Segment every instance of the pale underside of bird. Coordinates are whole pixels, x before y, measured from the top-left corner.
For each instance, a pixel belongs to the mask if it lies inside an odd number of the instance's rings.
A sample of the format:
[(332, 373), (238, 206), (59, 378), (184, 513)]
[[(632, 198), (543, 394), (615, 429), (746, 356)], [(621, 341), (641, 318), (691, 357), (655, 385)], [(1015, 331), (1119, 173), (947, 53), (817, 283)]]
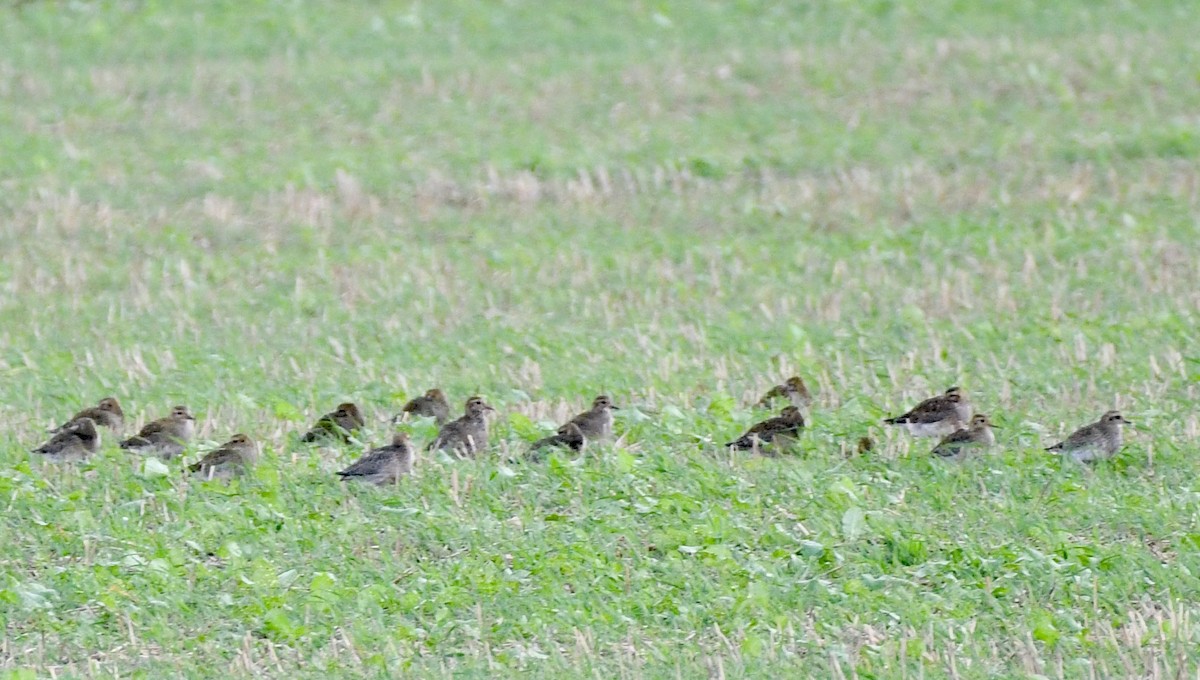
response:
[(995, 444), (995, 436), (992, 430), (993, 426), (988, 417), (983, 414), (977, 414), (972, 417), (969, 427), (959, 429), (942, 439), (932, 450), (932, 455), (939, 459), (960, 461), (964, 459), (973, 452), (988, 448)]
[(137, 434), (121, 442), (119, 447), (134, 453), (154, 456), (167, 460), (179, 455), (183, 452), (195, 433), (195, 420), (186, 407), (181, 405), (173, 408), (167, 417), (147, 423)]
[(100, 443), (100, 435), (96, 429), (95, 424), (90, 418), (84, 417), (66, 423), (60, 431), (39, 447), (33, 450), (33, 453), (39, 454), (43, 460), (56, 463), (77, 462), (85, 460), (99, 449)]
[(923, 437), (945, 437), (967, 426), (970, 420), (971, 408), (965, 395), (959, 387), (952, 387), (943, 394), (924, 400), (908, 412), (896, 417), (885, 419), (884, 423), (901, 426), (914, 436)]
[(724, 445), (741, 450), (753, 450), (761, 453), (770, 454), (794, 444), (806, 424), (799, 408), (793, 405), (784, 408), (780, 415), (757, 423), (750, 428), (739, 438)]
[(391, 444), (371, 450), (361, 458), (337, 473), (344, 481), (355, 481), (382, 486), (398, 483), (403, 476), (411, 474), (413, 467), (413, 455), (408, 435), (402, 432), (395, 435)]
[(1077, 429), (1063, 441), (1048, 448), (1049, 451), (1068, 456), (1078, 462), (1085, 463), (1110, 459), (1119, 451), (1123, 443), (1121, 426), (1131, 424), (1117, 411), (1113, 410), (1106, 413), (1097, 421)]
[(256, 463), (258, 456), (256, 443), (244, 434), (238, 434), (217, 448), (209, 452), (199, 461), (187, 467), (190, 472), (203, 479), (227, 481), (243, 474), (248, 468)]

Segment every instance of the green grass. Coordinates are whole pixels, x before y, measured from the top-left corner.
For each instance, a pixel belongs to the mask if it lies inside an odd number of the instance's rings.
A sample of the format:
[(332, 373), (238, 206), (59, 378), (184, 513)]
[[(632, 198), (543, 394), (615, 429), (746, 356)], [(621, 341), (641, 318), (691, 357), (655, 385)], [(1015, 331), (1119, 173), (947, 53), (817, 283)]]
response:
[[(1191, 2), (894, 2), (762, 3), (308, 3), (23, 2), (0, 7), (0, 566), (1, 667), (16, 677), (480, 676), (709, 677), (1194, 677), (1200, 665), (1199, 415), (1200, 62)], [(360, 449), (300, 449), (290, 435), (345, 398), (367, 408), (371, 443), (383, 443), (403, 399), (438, 384), (458, 403), (478, 392), (499, 408), (490, 455), (470, 463), (420, 456), (415, 476), (394, 490), (347, 488), (332, 475)], [(52, 423), (110, 393), (139, 424), (182, 402), (199, 415), (200, 437), (186, 461), (239, 430), (264, 443), (255, 475), (226, 487), (144, 469), (107, 442), (84, 466), (48, 468), (28, 454)], [(995, 452), (961, 466), (935, 464), (925, 443), (882, 429), (880, 418), (957, 383), (1002, 427)], [(768, 460), (719, 450), (761, 414), (747, 407), (766, 387), (797, 371), (819, 390), (797, 455)], [(604, 390), (622, 404), (618, 444), (530, 466), (518, 452)], [(1118, 458), (1089, 471), (1046, 455), (1041, 448), (1115, 406), (1137, 424)], [(880, 442), (873, 454), (846, 457), (863, 433)]]

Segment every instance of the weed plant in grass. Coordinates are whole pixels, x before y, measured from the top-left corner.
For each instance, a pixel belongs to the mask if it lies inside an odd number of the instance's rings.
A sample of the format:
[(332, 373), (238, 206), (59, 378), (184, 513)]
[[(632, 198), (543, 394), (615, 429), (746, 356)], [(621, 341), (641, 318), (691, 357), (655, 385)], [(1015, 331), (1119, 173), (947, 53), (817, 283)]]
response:
[[(1200, 306), (1195, 11), (1189, 3), (892, 3), (427, 3), (423, 4), (27, 2), (0, 7), (0, 571), (1, 667), (13, 676), (232, 677), (426, 676), (773, 677), (1194, 677), (1200, 664), (1197, 311)], [(489, 454), (465, 462), (421, 451), (411, 476), (392, 488), (340, 484), (334, 472), (392, 436), (391, 415), (433, 385), (456, 407), (476, 393), (497, 408)], [(65, 417), (109, 394), (121, 399), (125, 436), (180, 403), (196, 414), (197, 435), (185, 455), (164, 464), (128, 456), (105, 429), (101, 451), (81, 466), (44, 466), (28, 451)], [(994, 449), (950, 466), (880, 420), (955, 384), (1000, 426)], [(798, 372), (815, 394), (794, 455), (764, 459), (720, 447), (765, 415), (751, 406), (769, 387)], [(519, 454), (603, 393), (619, 404), (614, 442), (528, 464)], [(1135, 423), (1115, 460), (1091, 467), (1065, 463), (1041, 449), (1114, 407)], [(185, 479), (181, 468), (238, 431), (263, 444), (261, 461), (230, 484)], [(367, 422), (356, 443), (307, 447), (295, 440), (315, 419), (343, 400), (362, 405)], [(406, 425), (421, 449), (437, 428), (420, 419)], [(860, 436), (875, 440), (873, 451), (853, 456)]]

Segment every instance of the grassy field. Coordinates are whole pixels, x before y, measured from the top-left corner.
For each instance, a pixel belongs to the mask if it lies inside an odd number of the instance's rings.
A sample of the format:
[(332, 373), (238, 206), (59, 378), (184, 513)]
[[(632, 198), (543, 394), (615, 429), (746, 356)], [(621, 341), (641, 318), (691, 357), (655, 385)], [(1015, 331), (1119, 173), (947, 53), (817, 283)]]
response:
[[(0, 331), (0, 666), (13, 677), (508, 677), (1200, 677), (1200, 332), (1200, 21), (1191, 2), (679, 2), (175, 3), (21, 1), (0, 6)], [(423, 454), (414, 476), (396, 489), (347, 488), (332, 475), (362, 448), (301, 448), (293, 434), (345, 398), (365, 406), (374, 445), (390, 438), (389, 420), (406, 398), (437, 384), (460, 402), (478, 392), (498, 408), (489, 456), (463, 463)], [(191, 482), (123, 455), (112, 436), (84, 466), (46, 467), (29, 454), (52, 424), (109, 393), (121, 398), (134, 427), (184, 402), (198, 415), (199, 437), (187, 459), (240, 431), (264, 444), (255, 475), (230, 485)], [(995, 452), (961, 465), (938, 465), (925, 442), (883, 429), (879, 420), (955, 383), (1002, 427)], [(764, 414), (749, 407), (762, 390), (797, 371), (819, 392), (797, 454), (770, 460), (719, 448)], [(518, 453), (604, 390), (621, 405), (616, 444), (529, 465)], [(1117, 459), (1087, 470), (1041, 450), (1114, 406), (1136, 423)], [(850, 455), (864, 433), (880, 443), (872, 454)], [(428, 442), (433, 426), (413, 423), (414, 439)]]

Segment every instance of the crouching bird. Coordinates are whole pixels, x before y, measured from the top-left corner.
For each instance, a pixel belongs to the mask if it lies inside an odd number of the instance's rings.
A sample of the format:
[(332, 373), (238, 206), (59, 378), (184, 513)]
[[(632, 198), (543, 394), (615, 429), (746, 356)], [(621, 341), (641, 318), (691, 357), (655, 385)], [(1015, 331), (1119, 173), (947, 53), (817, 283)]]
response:
[(765, 453), (765, 447), (770, 446), (777, 450), (789, 446), (795, 442), (805, 425), (805, 421), (799, 407), (793, 405), (784, 408), (779, 416), (773, 417), (755, 424), (740, 437), (724, 446), (742, 450), (755, 450), (761, 453)]

